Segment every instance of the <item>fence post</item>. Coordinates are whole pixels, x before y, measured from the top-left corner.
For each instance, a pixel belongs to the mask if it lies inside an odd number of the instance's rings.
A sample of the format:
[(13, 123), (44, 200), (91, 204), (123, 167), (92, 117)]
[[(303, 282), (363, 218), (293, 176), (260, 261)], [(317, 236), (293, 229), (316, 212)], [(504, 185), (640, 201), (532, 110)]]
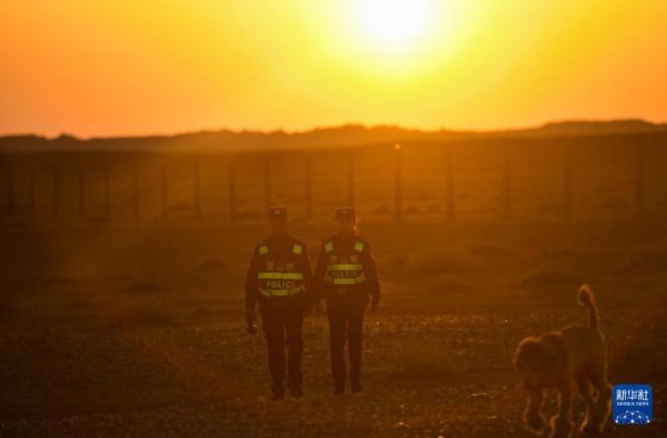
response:
[(79, 169), (78, 176), (78, 215), (80, 219), (85, 217), (85, 169)]
[(201, 204), (200, 181), (200, 176), (199, 165), (200, 164), (196, 163), (193, 170), (194, 186), (195, 215), (195, 218), (198, 220), (202, 218)]
[(446, 207), (448, 220), (454, 220), (456, 217), (455, 192), (453, 169), (453, 151), (452, 144), (450, 143), (445, 146), (445, 168), (446, 190)]
[(271, 178), (271, 158), (268, 152), (265, 156), (264, 165), (264, 196), (266, 211), (272, 204)]
[(52, 207), (53, 211), (52, 212), (54, 217), (58, 217), (60, 209), (59, 205), (60, 201), (59, 195), (60, 175), (59, 167), (56, 165), (54, 165), (53, 170), (52, 193)]
[(350, 149), (348, 153), (348, 157), (347, 182), (347, 187), (348, 191), (347, 196), (347, 202), (349, 206), (354, 206), (355, 202), (355, 149)]
[(636, 165), (635, 188), (635, 213), (638, 218), (642, 217), (644, 213), (644, 198), (645, 180), (644, 176), (645, 164), (645, 151), (646, 135), (640, 135), (637, 140), (636, 153)]
[(506, 219), (510, 219), (512, 216), (511, 193), (511, 161), (512, 143), (510, 139), (505, 139), (503, 142), (503, 214)]
[(305, 215), (308, 220), (312, 219), (312, 162), (310, 153), (306, 153), (305, 160), (305, 185), (304, 189), (305, 203)]
[(15, 208), (14, 179), (13, 170), (10, 168), (8, 168), (7, 173), (7, 206), (8, 216), (13, 216), (15, 212)]
[(139, 219), (139, 188), (138, 167), (134, 164), (132, 174), (132, 193), (133, 211), (133, 215), (134, 219)]
[(565, 219), (569, 221), (572, 217), (572, 157), (572, 147), (569, 143), (565, 149), (564, 176), (564, 213)]
[(35, 171), (34, 167), (31, 167), (29, 173), (29, 217), (34, 219), (36, 206), (35, 197)]
[(111, 173), (110, 169), (107, 165), (104, 169), (104, 218), (108, 220), (110, 216), (110, 202), (111, 195), (110, 197), (111, 185)]
[(163, 163), (161, 171), (161, 201), (162, 215), (163, 219), (167, 219), (168, 215), (168, 189), (167, 172), (166, 167)]
[(235, 165), (235, 161), (233, 156), (230, 156), (228, 160), (228, 177), (229, 199), (229, 217), (230, 221), (234, 221), (236, 218), (236, 188)]
[(399, 143), (394, 146), (394, 216), (395, 222), (400, 223), (402, 222), (403, 204), (403, 198), (402, 163), (402, 147)]

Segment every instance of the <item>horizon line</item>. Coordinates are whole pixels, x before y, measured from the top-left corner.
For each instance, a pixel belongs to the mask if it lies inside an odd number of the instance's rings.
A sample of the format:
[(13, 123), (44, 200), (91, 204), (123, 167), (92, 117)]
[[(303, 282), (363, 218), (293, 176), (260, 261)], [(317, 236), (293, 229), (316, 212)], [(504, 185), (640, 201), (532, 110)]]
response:
[(144, 138), (170, 138), (188, 135), (226, 133), (237, 134), (284, 135), (300, 135), (312, 133), (319, 131), (332, 130), (352, 127), (364, 129), (368, 131), (385, 128), (424, 133), (455, 133), (489, 134), (505, 132), (511, 132), (537, 130), (550, 126), (572, 123), (605, 124), (634, 122), (635, 123), (642, 123), (656, 127), (667, 126), (667, 120), (658, 121), (639, 117), (629, 117), (625, 118), (609, 118), (553, 119), (536, 124), (508, 126), (504, 127), (483, 129), (475, 128), (448, 128), (444, 126), (433, 128), (421, 128), (389, 123), (368, 124), (360, 122), (343, 122), (339, 124), (323, 125), (314, 125), (309, 128), (294, 129), (276, 128), (270, 129), (248, 128), (236, 128), (222, 127), (217, 129), (213, 128), (207, 128), (179, 131), (168, 133), (124, 134), (112, 134), (84, 136), (69, 132), (62, 131), (58, 134), (50, 135), (37, 132), (14, 132), (0, 133), (0, 138), (29, 137), (36, 137), (45, 139), (50, 141), (65, 137), (73, 138), (82, 141), (133, 138), (137, 139)]

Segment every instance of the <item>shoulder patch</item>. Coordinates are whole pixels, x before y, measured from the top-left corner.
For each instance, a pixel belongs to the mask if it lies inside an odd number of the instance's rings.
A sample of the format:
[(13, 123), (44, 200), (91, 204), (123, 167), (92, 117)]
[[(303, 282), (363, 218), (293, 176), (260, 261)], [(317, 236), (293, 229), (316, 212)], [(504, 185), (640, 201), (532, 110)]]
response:
[(263, 245), (258, 248), (258, 252), (260, 255), (264, 255), (268, 254), (269, 250), (268, 246), (264, 245)]
[(354, 249), (358, 252), (363, 252), (365, 246), (364, 242), (360, 241), (356, 241), (354, 247)]
[(329, 241), (324, 244), (324, 250), (328, 253), (332, 251), (333, 249), (333, 243), (330, 241)]
[(293, 253), (299, 255), (301, 255), (303, 252), (303, 246), (300, 244), (295, 244), (293, 247)]

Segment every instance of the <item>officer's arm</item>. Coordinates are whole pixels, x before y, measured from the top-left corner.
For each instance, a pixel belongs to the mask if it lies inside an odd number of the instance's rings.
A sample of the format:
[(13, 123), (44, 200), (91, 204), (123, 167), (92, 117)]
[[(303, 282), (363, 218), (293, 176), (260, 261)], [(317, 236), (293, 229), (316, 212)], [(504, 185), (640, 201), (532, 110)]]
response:
[(258, 252), (257, 248), (255, 248), (251, 259), (247, 274), (245, 288), (245, 304), (246, 310), (254, 310), (256, 303), (258, 299), (258, 282), (257, 278), (258, 266)]
[(316, 299), (319, 300), (324, 298), (325, 292), (325, 284), (324, 279), (326, 268), (326, 252), (322, 244), (319, 254), (314, 276), (314, 284), (316, 292)]
[(375, 261), (374, 256), (371, 249), (369, 244), (366, 257), (366, 271), (368, 284), (370, 289), (369, 292), (371, 299), (371, 305), (376, 306), (380, 303), (381, 294), (377, 272), (377, 267)]
[(309, 305), (313, 304), (316, 300), (315, 287), (313, 274), (309, 254), (306, 245), (302, 242), (299, 243), (303, 248), (301, 257), (302, 269), (304, 281), (303, 282), (305, 288), (305, 292), (307, 297), (307, 304)]

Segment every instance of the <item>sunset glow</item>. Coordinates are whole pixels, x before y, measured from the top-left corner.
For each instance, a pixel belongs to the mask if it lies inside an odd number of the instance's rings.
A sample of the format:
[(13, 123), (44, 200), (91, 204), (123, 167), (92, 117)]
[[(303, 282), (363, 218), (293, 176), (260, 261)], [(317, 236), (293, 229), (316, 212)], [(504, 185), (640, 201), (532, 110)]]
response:
[(439, 0), (292, 0), (287, 2), (216, 0), (59, 1), (27, 0), (0, 4), (0, 133), (34, 132), (51, 135), (67, 132), (83, 136), (168, 133), (206, 129), (277, 129), (298, 130), (345, 123), (394, 124), (420, 128), (487, 129), (536, 125), (552, 120), (642, 118), (657, 122), (667, 120), (667, 91), (663, 82), (667, 74), (667, 1), (641, 0), (631, 2), (552, 0), (535, 2)]

